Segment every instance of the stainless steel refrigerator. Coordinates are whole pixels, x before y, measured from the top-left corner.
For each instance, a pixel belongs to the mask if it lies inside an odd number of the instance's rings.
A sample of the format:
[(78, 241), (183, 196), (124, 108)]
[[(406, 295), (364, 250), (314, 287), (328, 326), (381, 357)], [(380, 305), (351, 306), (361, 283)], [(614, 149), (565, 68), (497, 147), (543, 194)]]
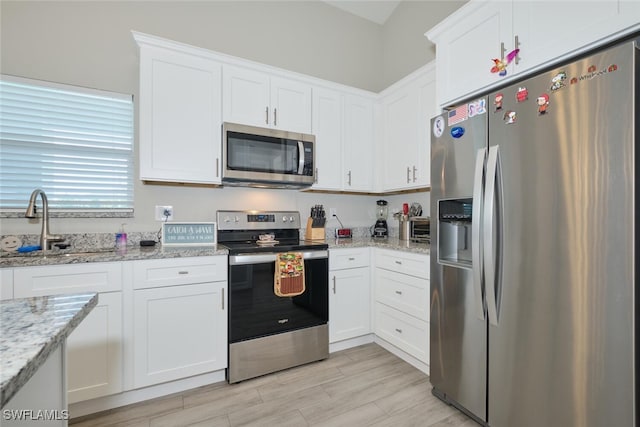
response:
[(638, 127), (640, 88), (638, 43), (627, 41), (522, 81), (445, 112), (431, 121), (432, 131), (430, 378), (435, 395), (491, 427), (638, 426), (637, 285), (636, 263), (640, 241), (638, 223)]

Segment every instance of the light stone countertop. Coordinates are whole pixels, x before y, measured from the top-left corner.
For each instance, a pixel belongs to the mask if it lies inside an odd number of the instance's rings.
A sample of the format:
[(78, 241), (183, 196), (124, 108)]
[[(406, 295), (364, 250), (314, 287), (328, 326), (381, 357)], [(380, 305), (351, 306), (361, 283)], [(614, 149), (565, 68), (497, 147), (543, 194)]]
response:
[(98, 301), (97, 293), (74, 294), (37, 297), (0, 301), (0, 407), (4, 407), (20, 388), (24, 386), (50, 355), (68, 336), (96, 305)]
[(330, 249), (343, 248), (374, 247), (413, 253), (426, 254), (430, 254), (430, 244), (426, 243), (419, 243), (407, 241), (402, 241), (395, 237), (382, 238), (364, 237), (355, 237), (350, 239), (337, 239), (327, 240)]
[[(117, 251), (113, 248), (84, 248), (78, 251), (71, 249), (55, 249), (44, 254), (39, 251), (27, 253), (0, 253), (0, 268), (39, 266), (101, 262), (112, 262), (138, 260), (223, 255), (228, 255), (228, 249), (222, 244), (211, 246), (170, 246), (164, 247), (160, 244), (152, 247), (128, 246), (125, 251)], [(365, 247), (377, 247), (413, 253), (430, 254), (430, 245), (426, 243), (418, 243), (406, 241), (401, 241), (396, 237), (389, 237), (384, 239), (368, 237), (356, 237), (349, 239), (326, 239), (329, 249)]]

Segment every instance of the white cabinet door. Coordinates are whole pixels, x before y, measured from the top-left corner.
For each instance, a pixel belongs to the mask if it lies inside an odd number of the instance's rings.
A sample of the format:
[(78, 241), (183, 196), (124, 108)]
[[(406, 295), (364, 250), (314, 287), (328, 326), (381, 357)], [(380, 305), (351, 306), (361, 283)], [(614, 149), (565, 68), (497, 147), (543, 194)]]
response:
[(316, 138), (315, 150), (316, 174), (316, 181), (312, 188), (326, 190), (341, 190), (342, 180), (342, 149), (343, 97), (340, 92), (322, 88), (313, 88), (312, 119), (312, 133)]
[(369, 192), (373, 189), (373, 166), (375, 146), (373, 136), (373, 101), (364, 97), (348, 94), (345, 98), (344, 133), (343, 148), (343, 187), (346, 191)]
[(272, 126), (273, 121), (272, 116), (273, 112), (270, 108), (270, 83), (269, 76), (263, 73), (239, 67), (224, 64), (223, 69), (223, 116), (225, 122), (229, 122), (264, 127)]
[(227, 362), (227, 321), (226, 282), (213, 282), (191, 285), (184, 285), (138, 290), (134, 291), (135, 312), (134, 317), (134, 387), (138, 388), (226, 368)]
[(84, 320), (77, 326), (67, 339), (67, 367), (68, 374), (67, 383), (69, 404), (121, 392), (123, 388), (123, 360), (122, 337), (123, 333), (122, 298), (122, 292), (99, 293), (99, 299), (97, 304)]
[(416, 180), (414, 184), (418, 187), (431, 187), (431, 123), (431, 118), (435, 116), (439, 111), (437, 107), (436, 92), (436, 81), (435, 70), (433, 67), (423, 76), (417, 81), (417, 90), (419, 94), (418, 140), (416, 176)]
[(418, 156), (418, 128), (419, 94), (410, 83), (384, 98), (383, 102), (384, 134), (384, 161), (380, 164), (384, 167), (385, 177), (384, 190), (399, 190), (412, 187), (416, 177), (417, 169), (416, 162), (420, 160)]
[[(573, 1), (514, 1), (513, 6), (514, 28), (514, 36), (518, 36), (521, 50), (519, 63), (516, 68), (515, 72), (522, 72), (541, 64), (551, 59), (565, 56), (575, 50), (616, 32), (619, 26), (619, 16), (618, 0), (597, 0), (586, 3), (580, 7)], [(640, 15), (636, 15), (636, 23), (640, 21)]]
[[(457, 12), (429, 33), (429, 37), (437, 46), (436, 53), (437, 77), (439, 89), (438, 98), (440, 104), (444, 105), (469, 93), (496, 82), (503, 77), (490, 72), (493, 58), (502, 58), (501, 46), (504, 42), (507, 53), (514, 48), (510, 43), (512, 39), (512, 4), (508, 1), (493, 1), (489, 2), (475, 2)], [(549, 14), (554, 13), (550, 9)]]
[(141, 45), (140, 52), (140, 180), (194, 183), (220, 184), (221, 126), (221, 64), (202, 57), (163, 48)]
[(364, 335), (371, 333), (370, 288), (370, 273), (368, 267), (331, 271), (330, 273), (329, 330), (329, 341), (332, 343)]
[(297, 132), (311, 134), (312, 108), (312, 90), (310, 86), (296, 81), (277, 77), (271, 77), (271, 105), (273, 112), (273, 126), (280, 129), (293, 132)]
[(229, 65), (223, 65), (223, 113), (224, 121), (262, 127), (276, 128), (292, 132), (311, 133), (311, 115), (312, 93), (310, 86), (297, 81), (271, 75), (266, 73)]

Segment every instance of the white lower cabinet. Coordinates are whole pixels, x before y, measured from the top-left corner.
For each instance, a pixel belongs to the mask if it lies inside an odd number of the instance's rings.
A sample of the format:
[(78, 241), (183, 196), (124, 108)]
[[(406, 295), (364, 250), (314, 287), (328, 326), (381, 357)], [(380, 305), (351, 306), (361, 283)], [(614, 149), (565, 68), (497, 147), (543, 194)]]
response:
[(72, 403), (117, 393), (122, 391), (122, 371), (123, 367), (122, 348), (122, 330), (123, 326), (122, 305), (122, 292), (100, 293), (97, 305), (69, 336), (67, 340), (67, 358), (68, 374), (67, 378), (68, 402)]
[(429, 365), (429, 295), (430, 291), (429, 272), (429, 255), (408, 253), (383, 249), (375, 249), (375, 304), (374, 315), (376, 335), (426, 365)]
[[(140, 280), (134, 282), (133, 347), (134, 388), (139, 388), (223, 369), (227, 367), (227, 343), (226, 256), (144, 261), (138, 261), (134, 266), (134, 278), (155, 278), (159, 280)], [(163, 271), (167, 279), (161, 281), (157, 271)]]
[(117, 262), (76, 264), (14, 268), (14, 297), (22, 298), (47, 295), (86, 292), (98, 292), (99, 300), (97, 305), (68, 337), (66, 349), (67, 355), (67, 380), (68, 402), (73, 403), (117, 393), (123, 391), (123, 354), (122, 350), (123, 332), (122, 299), (122, 265)]
[(371, 298), (369, 248), (359, 248), (357, 249), (334, 249), (330, 250), (329, 317), (329, 342), (333, 343), (365, 335), (371, 333)]

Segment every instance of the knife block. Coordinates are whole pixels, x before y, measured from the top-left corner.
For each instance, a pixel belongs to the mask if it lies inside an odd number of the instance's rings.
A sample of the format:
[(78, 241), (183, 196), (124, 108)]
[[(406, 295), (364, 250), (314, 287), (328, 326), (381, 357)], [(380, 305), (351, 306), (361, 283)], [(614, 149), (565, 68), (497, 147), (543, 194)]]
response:
[(313, 227), (313, 218), (309, 217), (307, 221), (305, 237), (305, 240), (319, 241), (325, 241), (325, 227), (321, 226)]

